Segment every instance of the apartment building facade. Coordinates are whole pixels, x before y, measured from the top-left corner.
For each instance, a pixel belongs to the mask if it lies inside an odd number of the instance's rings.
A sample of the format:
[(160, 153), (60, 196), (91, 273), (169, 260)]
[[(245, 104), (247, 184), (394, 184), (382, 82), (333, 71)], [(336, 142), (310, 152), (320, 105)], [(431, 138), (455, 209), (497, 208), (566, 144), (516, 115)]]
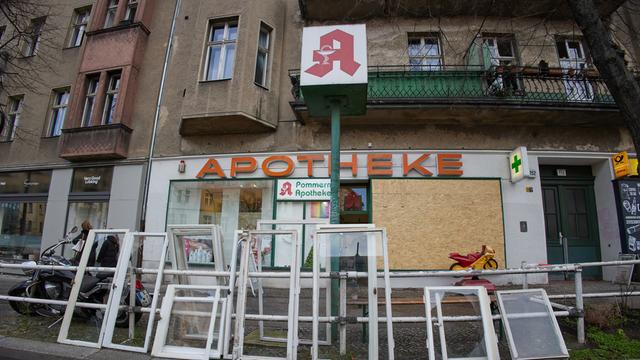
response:
[[(551, 1), (474, 2), (473, 6), (458, 0), (435, 4), (409, 0), (393, 2), (290, 0), (196, 0), (158, 2), (144, 15), (136, 13), (145, 27), (122, 23), (120, 39), (104, 28), (112, 3), (97, 1), (91, 12), (90, 29), (74, 70), (70, 70), (71, 98), (62, 137), (34, 169), (56, 163), (69, 183), (84, 161), (115, 166), (106, 226), (131, 228), (143, 209), (145, 158), (155, 128), (144, 229), (163, 232), (168, 224), (221, 223), (228, 256), (235, 229), (254, 228), (258, 219), (327, 219), (328, 199), (305, 190), (326, 186), (331, 136), (328, 119), (310, 113), (299, 85), (302, 29), (306, 26), (358, 23), (366, 24), (369, 73), (366, 114), (342, 118), (340, 207), (342, 223), (371, 223), (388, 228), (391, 269), (439, 269), (448, 267), (447, 253), (478, 251), (483, 244), (495, 247), (500, 266), (616, 259), (621, 249), (610, 156), (634, 148), (616, 105), (590, 61), (589, 52), (568, 9)], [(101, 126), (105, 112), (84, 116), (86, 100), (95, 94), (96, 104), (109, 103), (115, 68), (122, 69), (119, 77), (138, 84), (119, 88), (120, 122)], [(527, 178), (514, 184), (510, 179), (511, 162), (508, 155), (518, 147), (527, 147)], [(110, 159), (92, 159), (76, 154), (93, 135), (96, 143), (111, 137)], [(45, 224), (56, 215), (54, 232), (61, 234), (62, 213), (49, 214), (53, 200), (69, 214), (71, 194), (47, 201)], [(285, 265), (291, 247), (286, 241), (273, 240), (271, 266)], [(311, 252), (311, 232), (303, 230), (303, 259)], [(117, 168), (131, 169), (136, 175), (116, 184)], [(600, 7), (604, 15), (611, 15), (623, 2), (607, 2)], [(125, 17), (127, 6), (118, 3), (115, 20)], [(300, 188), (297, 196), (287, 197), (285, 186)], [(96, 57), (96, 52), (109, 45), (113, 50)], [(564, 258), (562, 240), (568, 245), (569, 259)], [(123, 160), (121, 145), (130, 142)], [(163, 65), (164, 52), (169, 44), (168, 61)], [(164, 96), (157, 103), (161, 82)], [(15, 155), (2, 160), (20, 162)], [(125, 43), (137, 50), (120, 49)]]

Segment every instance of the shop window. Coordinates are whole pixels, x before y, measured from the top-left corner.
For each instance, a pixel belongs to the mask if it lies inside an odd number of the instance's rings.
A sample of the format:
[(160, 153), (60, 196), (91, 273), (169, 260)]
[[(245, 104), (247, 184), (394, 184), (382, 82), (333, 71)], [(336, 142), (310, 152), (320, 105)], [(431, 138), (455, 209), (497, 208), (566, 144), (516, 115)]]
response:
[(82, 117), (82, 122), (81, 126), (84, 127), (91, 126), (91, 119), (93, 115), (98, 88), (99, 82), (99, 75), (93, 75), (88, 77), (87, 76), (86, 86), (86, 90), (84, 107)]
[(47, 198), (51, 175), (51, 171), (34, 171), (32, 172), (24, 172), (4, 173), (0, 174), (0, 258), (17, 260), (36, 259), (39, 255)]
[(135, 17), (138, 5), (138, 0), (128, 0), (127, 6), (125, 14), (124, 20), (128, 22), (133, 22), (135, 19)]
[(229, 259), (235, 229), (255, 229), (259, 219), (271, 219), (273, 215), (273, 180), (239, 180), (237, 181), (175, 181), (171, 183), (167, 216), (167, 225), (213, 224), (222, 225), (225, 254), (225, 258)]
[(0, 134), (0, 142), (4, 142), (13, 141), (15, 137), (17, 128), (20, 120), (20, 115), (22, 110), (23, 102), (23, 95), (13, 96), (9, 98), (9, 104), (7, 114), (6, 122)]
[(112, 178), (113, 171), (113, 167), (93, 167), (89, 168), (76, 168), (74, 171), (72, 183), (71, 193), (97, 193), (95, 192), (110, 193)]
[(68, 47), (77, 47), (81, 45), (85, 34), (88, 23), (90, 17), (91, 7), (85, 7), (78, 9), (74, 10), (73, 19), (68, 43)]
[(121, 76), (120, 72), (109, 74), (108, 86), (106, 90), (106, 94), (103, 112), (102, 123), (104, 125), (113, 123), (113, 118), (115, 113), (120, 85)]
[(116, 17), (119, 0), (109, 0), (109, 1), (107, 5), (107, 10), (105, 18), (104, 28), (108, 28), (114, 26), (116, 22)]
[(64, 122), (67, 112), (68, 103), (70, 95), (69, 88), (54, 90), (52, 94), (52, 99), (50, 115), (49, 128), (47, 132), (47, 135), (52, 137), (60, 135)]
[(43, 28), (45, 23), (46, 17), (40, 17), (42, 18), (33, 19), (29, 28), (27, 32), (23, 35), (24, 39), (23, 56), (26, 57), (34, 56), (36, 55), (40, 45)]
[(256, 63), (255, 76), (254, 80), (256, 84), (263, 87), (267, 87), (268, 76), (269, 66), (269, 57), (271, 45), (271, 33), (272, 31), (270, 27), (263, 23), (261, 23), (259, 35), (258, 40), (258, 46)]
[(408, 48), (410, 71), (428, 71), (441, 70), (443, 65), (441, 48), (438, 34), (427, 34), (423, 35), (419, 34), (409, 34), (408, 39)]
[(207, 42), (207, 46), (205, 60), (205, 69), (204, 80), (214, 80), (231, 79), (233, 72), (236, 48), (237, 33), (238, 29), (237, 23), (237, 19), (227, 21), (215, 22), (210, 22)]

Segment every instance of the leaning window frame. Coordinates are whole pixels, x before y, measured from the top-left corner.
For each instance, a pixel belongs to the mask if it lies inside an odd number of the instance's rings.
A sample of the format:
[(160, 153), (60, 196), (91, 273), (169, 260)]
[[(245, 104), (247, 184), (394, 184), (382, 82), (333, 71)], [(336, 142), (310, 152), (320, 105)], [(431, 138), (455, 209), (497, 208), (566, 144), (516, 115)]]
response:
[[(496, 292), (496, 296), (502, 320), (503, 327), (507, 335), (508, 345), (511, 357), (515, 360), (542, 359), (555, 358), (568, 358), (569, 354), (561, 331), (556, 319), (554, 312), (547, 294), (544, 289), (521, 289), (519, 290), (505, 290)], [(559, 340), (558, 344), (561, 349), (562, 353), (555, 357), (546, 356), (542, 357), (522, 357), (518, 356), (518, 352), (513, 337), (512, 331), (509, 322), (509, 314), (504, 311), (505, 308), (502, 296), (507, 294), (530, 293), (535, 293), (536, 291), (542, 295), (542, 299), (550, 315), (553, 325), (553, 330)], [(511, 314), (515, 316), (520, 314)]]
[[(126, 263), (129, 263), (133, 252), (134, 237), (157, 238), (162, 238), (162, 245), (161, 254), (158, 260), (159, 263), (152, 298), (143, 347), (125, 345), (113, 343), (113, 336), (119, 308), (119, 302), (110, 301), (110, 306), (107, 310), (106, 328), (102, 343), (104, 347), (128, 351), (146, 353), (148, 351), (155, 321), (157, 306), (163, 279), (169, 241), (166, 233), (138, 232), (130, 232), (125, 235), (124, 244), (128, 244), (125, 255)], [(111, 295), (112, 299), (120, 299), (125, 285), (128, 265), (136, 266), (133, 264), (127, 264), (122, 271), (118, 272), (113, 281), (113, 289)], [(130, 291), (131, 299), (135, 299), (134, 297), (136, 293), (135, 280), (131, 280)], [(131, 279), (135, 279), (132, 272), (130, 275)], [(133, 267), (129, 269), (133, 271)]]
[[(226, 339), (223, 333), (225, 326), (226, 318), (222, 315), (227, 313), (229, 297), (223, 298), (220, 295), (222, 291), (228, 292), (230, 287), (224, 286), (182, 285), (170, 284), (167, 288), (160, 312), (160, 319), (156, 330), (152, 352), (152, 356), (159, 357), (185, 359), (199, 359), (220, 358), (223, 352), (223, 339)], [(168, 333), (171, 317), (171, 312), (176, 302), (212, 302), (211, 316), (207, 333), (206, 348), (202, 349), (193, 347), (166, 345), (166, 341)], [(175, 290), (192, 290), (215, 291), (215, 295), (208, 297), (183, 297), (175, 296)], [(211, 349), (214, 331), (218, 325), (218, 340), (216, 349)], [(218, 308), (221, 304), (220, 322), (216, 325), (216, 316)]]
[[(241, 233), (243, 240), (234, 243), (234, 253), (237, 253), (237, 244), (242, 243), (239, 265), (238, 288), (236, 311), (236, 322), (234, 331), (233, 354), (233, 358), (244, 359), (296, 359), (299, 341), (298, 337), (299, 326), (300, 268), (293, 265), (298, 263), (298, 259), (300, 247), (300, 242), (297, 230), (249, 230)], [(287, 329), (287, 358), (277, 357), (253, 356), (243, 355), (244, 345), (244, 340), (246, 311), (247, 289), (248, 285), (251, 285), (249, 273), (249, 269), (250, 259), (253, 258), (250, 248), (252, 239), (255, 235), (258, 238), (265, 235), (280, 236), (285, 235), (290, 236), (295, 250), (291, 258), (292, 265), (289, 269), (289, 289), (288, 306)]]
[(437, 301), (435, 305), (437, 312), (435, 320), (432, 315), (431, 296), (432, 291), (436, 292), (440, 291), (444, 293), (458, 293), (467, 292), (474, 293), (478, 298), (483, 327), (484, 343), (487, 357), (455, 358), (456, 360), (469, 359), (479, 360), (484, 359), (490, 360), (499, 358), (498, 344), (494, 329), (489, 297), (485, 288), (481, 286), (444, 286), (440, 287), (424, 287), (424, 300), (426, 317), (428, 354), (430, 360), (436, 360), (434, 344), (434, 326), (438, 326), (440, 335), (440, 343), (442, 360), (447, 360), (446, 338), (444, 335), (444, 323), (441, 305), (441, 301)]
[[(386, 228), (378, 228), (373, 224), (367, 224), (355, 225), (345, 224), (343, 225), (331, 225), (319, 226), (314, 237), (313, 266), (313, 312), (312, 321), (313, 322), (311, 356), (313, 360), (318, 359), (319, 294), (320, 269), (318, 249), (319, 249), (319, 234), (325, 234), (354, 233), (381, 233), (383, 265), (385, 297), (385, 313), (387, 319), (392, 318), (391, 289), (389, 272), (387, 238), (386, 232)], [(368, 343), (368, 355), (369, 359), (378, 359), (378, 305), (377, 296), (370, 296), (374, 289), (378, 287), (377, 280), (378, 272), (377, 267), (372, 275), (371, 269), (368, 269), (368, 300), (369, 304), (368, 325), (369, 336)], [(395, 355), (395, 344), (393, 334), (393, 326), (392, 321), (386, 321), (388, 356), (388, 360), (393, 360)]]
[[(107, 323), (104, 320), (101, 325), (100, 331), (97, 342), (93, 342), (81, 340), (73, 340), (68, 338), (70, 325), (74, 314), (78, 298), (84, 275), (85, 275), (88, 261), (91, 252), (85, 249), (91, 249), (95, 241), (97, 234), (103, 235), (116, 234), (125, 234), (121, 249), (126, 249), (130, 248), (129, 244), (124, 241), (127, 237), (128, 229), (111, 229), (107, 230), (103, 229), (91, 229), (88, 234), (73, 282), (62, 323), (58, 336), (57, 341), (63, 344), (75, 345), (96, 348), (101, 348), (101, 345)], [(122, 266), (128, 264), (122, 260), (126, 252), (121, 250), (118, 255), (117, 263), (113, 277), (115, 279), (122, 270)], [(97, 304), (98, 309), (105, 311), (105, 317), (108, 317), (108, 310), (111, 306), (112, 298), (112, 291), (110, 290), (109, 296), (107, 304)]]
[[(237, 42), (239, 33), (239, 17), (229, 17), (231, 18), (217, 19), (210, 19), (206, 35), (205, 51), (202, 81), (206, 82), (211, 81), (229, 80), (233, 78), (233, 73), (235, 69), (235, 62), (238, 50)], [(220, 56), (215, 78), (209, 79), (210, 67), (210, 49), (216, 46), (220, 46)], [(224, 77), (224, 71), (227, 52), (226, 50), (227, 46), (232, 44), (235, 45), (235, 50), (231, 73), (231, 77)], [(223, 35), (223, 39), (219, 41), (212, 40), (214, 30), (215, 26), (224, 25)], [(233, 40), (229, 40), (229, 28), (234, 24), (236, 28), (236, 36)]]

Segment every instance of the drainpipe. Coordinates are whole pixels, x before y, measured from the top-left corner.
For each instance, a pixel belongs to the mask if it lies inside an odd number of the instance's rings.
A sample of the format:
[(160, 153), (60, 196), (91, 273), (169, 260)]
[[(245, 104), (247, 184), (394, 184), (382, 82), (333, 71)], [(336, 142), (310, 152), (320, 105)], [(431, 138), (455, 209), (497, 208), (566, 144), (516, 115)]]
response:
[(174, 12), (166, 50), (157, 102), (154, 119), (152, 134), (150, 141), (147, 167), (144, 185), (144, 192), (143, 196), (141, 217), (140, 224), (140, 230), (144, 231), (145, 227), (147, 208), (147, 204), (149, 193), (149, 186), (151, 173), (153, 152), (156, 143), (157, 129), (159, 120), (161, 105), (163, 99), (165, 82), (167, 74), (168, 65), (171, 52), (173, 39), (175, 31), (175, 26), (181, 4), (181, 0), (176, 0), (176, 3)]

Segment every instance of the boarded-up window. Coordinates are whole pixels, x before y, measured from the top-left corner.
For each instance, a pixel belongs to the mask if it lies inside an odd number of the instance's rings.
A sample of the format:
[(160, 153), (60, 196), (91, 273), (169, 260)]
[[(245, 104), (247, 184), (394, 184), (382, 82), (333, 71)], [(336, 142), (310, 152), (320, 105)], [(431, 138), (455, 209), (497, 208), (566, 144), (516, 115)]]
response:
[(453, 261), (448, 258), (449, 252), (458, 252), (465, 255), (472, 252), (480, 251), (483, 245), (490, 245), (496, 252), (496, 259), (500, 267), (505, 267), (502, 201), (499, 180), (443, 180), (377, 179), (372, 181), (372, 207), (373, 223), (377, 226), (386, 228), (388, 237), (389, 269), (448, 269)]

